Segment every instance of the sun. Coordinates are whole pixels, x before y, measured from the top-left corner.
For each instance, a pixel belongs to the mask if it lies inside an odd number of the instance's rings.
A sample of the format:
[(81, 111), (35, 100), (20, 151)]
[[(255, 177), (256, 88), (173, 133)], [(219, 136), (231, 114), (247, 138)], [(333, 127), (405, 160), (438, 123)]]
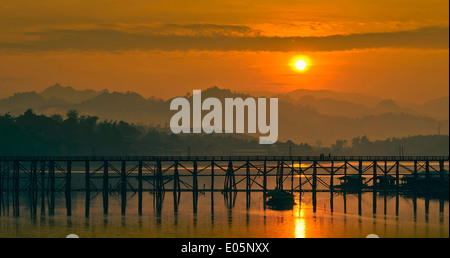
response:
[(291, 59), (290, 65), (294, 71), (299, 72), (304, 72), (308, 70), (310, 68), (311, 64), (311, 60), (309, 57), (302, 55), (300, 56), (295, 56), (295, 57)]
[(306, 69), (307, 64), (306, 61), (305, 61), (301, 59), (297, 61), (296, 61), (295, 65), (296, 69), (302, 71), (302, 70)]

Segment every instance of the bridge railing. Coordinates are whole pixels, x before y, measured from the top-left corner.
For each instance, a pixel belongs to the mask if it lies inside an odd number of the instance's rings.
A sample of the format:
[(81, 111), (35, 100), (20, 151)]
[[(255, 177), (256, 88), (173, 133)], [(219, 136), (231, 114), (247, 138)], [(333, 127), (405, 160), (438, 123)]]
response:
[(244, 155), (220, 156), (188, 156), (162, 155), (160, 156), (0, 156), (0, 161), (159, 161), (223, 161), (449, 161), (449, 156), (327, 156), (320, 156), (322, 155), (314, 156), (248, 156)]

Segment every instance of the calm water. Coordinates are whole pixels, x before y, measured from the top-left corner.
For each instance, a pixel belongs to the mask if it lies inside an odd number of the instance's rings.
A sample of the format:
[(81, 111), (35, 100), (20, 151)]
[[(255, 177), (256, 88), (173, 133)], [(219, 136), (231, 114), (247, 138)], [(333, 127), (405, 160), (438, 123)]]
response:
[(245, 192), (239, 192), (234, 200), (226, 200), (220, 192), (214, 193), (214, 205), (211, 205), (211, 193), (199, 194), (196, 210), (194, 206), (193, 194), (189, 192), (182, 192), (177, 211), (175, 209), (172, 192), (166, 193), (160, 206), (152, 195), (144, 191), (142, 213), (138, 215), (138, 196), (128, 192), (125, 214), (122, 214), (120, 195), (112, 194), (109, 198), (109, 207), (108, 214), (104, 215), (102, 194), (91, 193), (89, 216), (85, 215), (85, 192), (73, 191), (72, 196), (72, 216), (67, 215), (65, 194), (56, 192), (54, 214), (49, 214), (48, 198), (38, 195), (36, 210), (32, 206), (30, 196), (22, 192), (19, 201), (19, 216), (13, 212), (13, 199), (11, 195), (3, 192), (0, 213), (0, 237), (18, 238), (23, 237), (51, 237), (62, 238), (73, 232), (83, 238), (102, 237), (151, 237), (160, 238), (187, 237), (191, 238), (200, 237), (212, 238), (216, 237), (231, 238), (236, 237), (253, 238), (266, 237), (271, 238), (332, 237), (351, 237), (356, 238), (365, 237), (369, 234), (376, 234), (382, 237), (431, 237), (436, 238), (449, 237), (449, 205), (448, 201), (418, 199), (415, 211), (412, 199), (402, 197), (378, 195), (376, 199), (376, 212), (373, 211), (373, 193), (362, 193), (359, 203), (357, 194), (342, 195), (337, 193), (333, 198), (333, 210), (331, 210), (330, 193), (324, 192), (317, 193), (317, 205), (314, 213), (312, 193), (303, 193), (300, 202), (298, 192), (295, 199), (297, 203), (292, 210), (276, 211), (264, 207), (262, 192), (251, 192), (250, 207), (247, 206)]

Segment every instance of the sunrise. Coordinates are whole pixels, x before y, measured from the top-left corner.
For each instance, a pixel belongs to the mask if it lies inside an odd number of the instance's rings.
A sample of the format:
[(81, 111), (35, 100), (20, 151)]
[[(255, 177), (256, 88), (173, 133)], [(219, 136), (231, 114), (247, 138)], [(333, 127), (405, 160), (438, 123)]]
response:
[[(285, 248), (295, 247), (299, 238), (449, 238), (449, 216), (448, 188), (449, 162), (449, 13), (448, 0), (315, 1), (270, 0), (216, 1), (70, 0), (14, 1), (0, 0), (0, 238), (139, 238), (174, 239), (169, 252), (179, 255), (203, 253), (209, 255), (238, 252), (280, 253), (281, 247), (267, 243), (274, 238), (289, 241)], [(252, 245), (227, 244), (207, 242), (213, 238), (265, 238)]]

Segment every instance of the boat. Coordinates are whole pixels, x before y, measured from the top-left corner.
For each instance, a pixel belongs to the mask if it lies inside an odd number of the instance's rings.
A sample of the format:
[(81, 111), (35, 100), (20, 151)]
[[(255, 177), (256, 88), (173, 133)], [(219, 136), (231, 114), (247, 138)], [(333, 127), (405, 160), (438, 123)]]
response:
[(294, 195), (286, 191), (279, 189), (269, 191), (266, 195), (267, 198), (268, 196), (268, 200), (266, 201), (266, 205), (275, 210), (291, 210), (296, 203), (294, 200)]
[(402, 187), (413, 192), (417, 196), (422, 196), (427, 197), (449, 199), (449, 172), (444, 170), (442, 171), (422, 171), (415, 174), (405, 175), (401, 178), (402, 182)]
[(337, 178), (340, 180), (340, 184), (334, 187), (343, 191), (350, 192), (357, 192), (361, 191), (364, 187), (364, 178), (363, 178), (358, 175), (346, 175), (348, 176), (344, 176)]

